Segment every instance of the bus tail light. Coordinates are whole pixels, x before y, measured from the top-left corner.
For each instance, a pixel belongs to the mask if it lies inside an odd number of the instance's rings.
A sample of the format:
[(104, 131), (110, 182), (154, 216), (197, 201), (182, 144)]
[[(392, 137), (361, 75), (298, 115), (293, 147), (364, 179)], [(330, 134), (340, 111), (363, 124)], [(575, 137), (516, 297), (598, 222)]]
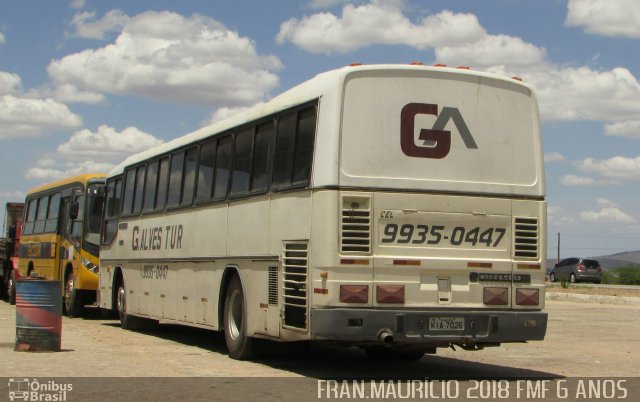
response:
[(405, 299), (405, 289), (404, 285), (376, 285), (376, 301), (379, 303), (404, 303)]
[(485, 287), (483, 291), (483, 303), (489, 305), (508, 305), (508, 288), (504, 287)]
[(340, 302), (345, 303), (368, 303), (368, 285), (340, 285)]
[(516, 291), (516, 304), (519, 305), (530, 306), (535, 305), (539, 305), (539, 289), (518, 288)]

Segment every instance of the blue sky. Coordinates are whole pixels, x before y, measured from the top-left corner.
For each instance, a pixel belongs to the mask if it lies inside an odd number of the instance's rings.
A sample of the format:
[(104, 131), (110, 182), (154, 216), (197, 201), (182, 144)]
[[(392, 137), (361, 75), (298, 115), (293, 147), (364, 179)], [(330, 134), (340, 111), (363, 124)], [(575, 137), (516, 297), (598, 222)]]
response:
[(639, 0), (441, 0), (306, 0), (170, 1), (164, 0), (112, 1), (82, 0), (0, 0), (0, 203), (22, 200), (27, 189), (59, 178), (87, 171), (107, 171), (132, 153), (176, 137), (265, 100), (317, 74), (352, 62), (375, 63), (406, 63), (414, 61), (470, 66), (477, 70), (521, 77), (537, 91), (542, 116), (549, 206), (549, 256), (556, 256), (556, 233), (562, 233), (562, 257), (573, 255), (593, 256), (640, 249), (640, 22)]

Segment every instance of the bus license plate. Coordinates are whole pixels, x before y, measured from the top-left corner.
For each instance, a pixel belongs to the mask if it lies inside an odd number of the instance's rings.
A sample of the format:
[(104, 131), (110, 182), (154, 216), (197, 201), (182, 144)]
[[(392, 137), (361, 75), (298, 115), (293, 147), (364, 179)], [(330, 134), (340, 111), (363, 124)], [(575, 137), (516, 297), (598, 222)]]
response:
[(431, 317), (429, 320), (429, 329), (433, 331), (452, 331), (450, 330), (460, 331), (464, 330), (464, 318), (460, 317)]

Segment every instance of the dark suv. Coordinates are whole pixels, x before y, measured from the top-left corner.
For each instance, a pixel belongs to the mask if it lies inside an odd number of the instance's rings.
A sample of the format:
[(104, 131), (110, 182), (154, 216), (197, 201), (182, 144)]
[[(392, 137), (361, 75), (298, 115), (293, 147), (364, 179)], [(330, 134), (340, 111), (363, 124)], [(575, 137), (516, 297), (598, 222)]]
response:
[(602, 279), (602, 270), (599, 262), (595, 259), (577, 258), (574, 257), (561, 260), (560, 262), (554, 265), (554, 267), (549, 274), (549, 278), (551, 282), (566, 280), (572, 283), (583, 281), (587, 281), (596, 283), (600, 283)]

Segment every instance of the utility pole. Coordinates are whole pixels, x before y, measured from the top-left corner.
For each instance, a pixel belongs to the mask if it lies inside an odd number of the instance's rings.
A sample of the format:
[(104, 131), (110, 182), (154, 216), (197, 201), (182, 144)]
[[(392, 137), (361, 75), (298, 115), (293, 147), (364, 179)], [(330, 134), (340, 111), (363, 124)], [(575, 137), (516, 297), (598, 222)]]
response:
[(559, 264), (560, 260), (560, 243), (561, 239), (560, 232), (558, 232), (557, 235), (557, 261)]

